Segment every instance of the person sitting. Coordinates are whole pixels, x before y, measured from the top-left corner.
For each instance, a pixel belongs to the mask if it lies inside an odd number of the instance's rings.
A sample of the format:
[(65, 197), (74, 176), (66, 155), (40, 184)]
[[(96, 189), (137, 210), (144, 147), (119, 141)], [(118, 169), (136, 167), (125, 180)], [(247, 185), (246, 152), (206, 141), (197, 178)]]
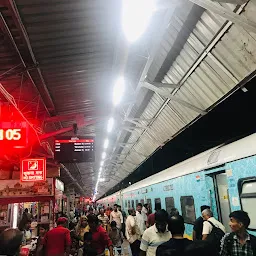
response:
[(111, 229), (109, 233), (109, 236), (113, 244), (114, 248), (116, 248), (117, 251), (119, 255), (121, 255), (122, 247), (121, 248), (124, 238), (122, 232), (120, 229), (118, 229), (115, 221), (112, 221), (110, 225), (111, 227)]
[(14, 256), (19, 254), (19, 252), (23, 237), (23, 233), (20, 230), (16, 229), (11, 228), (4, 230), (0, 235), (0, 255)]
[(221, 245), (221, 250), (220, 255), (223, 256), (231, 256), (256, 255), (256, 237), (248, 233), (247, 230), (250, 224), (250, 219), (247, 212), (245, 212), (241, 210), (237, 211), (235, 211), (231, 213), (230, 212), (229, 219), (230, 217), (230, 222), (229, 224), (232, 231), (232, 233), (227, 234), (223, 237)]
[(172, 238), (168, 241), (159, 246), (157, 249), (156, 255), (159, 256), (168, 255), (168, 253), (175, 255), (182, 255), (183, 252), (186, 247), (192, 243), (192, 241), (188, 240), (189, 239), (183, 237), (184, 235), (185, 228), (184, 221), (183, 217), (179, 215), (174, 215), (176, 216), (173, 216), (169, 219), (168, 228), (172, 235)]

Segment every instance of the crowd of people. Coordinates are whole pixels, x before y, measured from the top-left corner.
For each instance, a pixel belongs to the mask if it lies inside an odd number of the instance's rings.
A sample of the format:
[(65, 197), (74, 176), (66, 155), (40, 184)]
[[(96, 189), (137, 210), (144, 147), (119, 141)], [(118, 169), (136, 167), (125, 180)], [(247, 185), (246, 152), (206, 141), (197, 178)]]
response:
[[(40, 226), (40, 233), (34, 255), (41, 256), (57, 256), (72, 255), (97, 256), (106, 255), (106, 251), (111, 255), (122, 255), (122, 246), (124, 239), (127, 239), (133, 256), (189, 256), (194, 255), (199, 256), (203, 255), (212, 256), (256, 256), (256, 238), (247, 231), (250, 224), (250, 219), (247, 213), (241, 210), (230, 213), (230, 227), (232, 232), (226, 234), (225, 228), (222, 223), (215, 219), (209, 206), (201, 206), (202, 215), (195, 221), (193, 231), (193, 240), (184, 237), (185, 227), (184, 219), (174, 207), (169, 214), (157, 205), (154, 213), (150, 213), (150, 209), (147, 204), (143, 206), (139, 203), (136, 209), (132, 208), (128, 210), (128, 216), (122, 211), (121, 206), (115, 204), (113, 209), (101, 207), (97, 210), (90, 208), (81, 212), (77, 211), (69, 218), (63, 217), (59, 217), (57, 221), (57, 226), (49, 231), (44, 225)], [(8, 229), (1, 233), (0, 238), (0, 255), (17, 255), (21, 244), (28, 235), (26, 234), (29, 226), (29, 217), (25, 215), (26, 223), (22, 220), (19, 229)]]

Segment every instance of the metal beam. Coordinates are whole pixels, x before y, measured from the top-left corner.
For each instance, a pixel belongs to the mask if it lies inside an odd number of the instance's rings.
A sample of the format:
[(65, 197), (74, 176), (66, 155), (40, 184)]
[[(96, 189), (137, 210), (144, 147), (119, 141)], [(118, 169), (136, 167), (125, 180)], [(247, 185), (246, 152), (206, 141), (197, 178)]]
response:
[[(44, 134), (40, 136), (40, 140), (44, 140), (49, 138), (52, 137), (68, 132), (73, 130), (73, 126), (69, 126), (71, 127), (63, 128), (61, 129), (56, 131)], [(93, 120), (89, 121), (85, 121), (82, 123), (78, 123), (78, 126), (79, 128), (87, 126), (94, 124), (95, 124), (96, 120)]]
[(166, 88), (175, 89), (180, 88), (180, 85), (178, 84), (160, 83), (162, 82), (153, 82), (145, 81), (145, 82), (155, 86), (159, 88)]
[(61, 115), (49, 117), (44, 120), (44, 122), (58, 122), (72, 120), (80, 120), (84, 119), (84, 114), (69, 114), (65, 115)]
[(247, 2), (249, 1), (247, 0), (212, 0), (213, 2), (228, 3), (242, 5), (246, 3)]
[(188, 0), (190, 1), (197, 5), (198, 5), (207, 10), (211, 11), (236, 24), (239, 25), (245, 29), (252, 32), (256, 33), (256, 23), (250, 20), (243, 16), (241, 16), (225, 8), (220, 5), (213, 2), (209, 0)]
[(82, 187), (80, 186), (78, 182), (73, 176), (64, 164), (60, 164), (61, 168), (66, 172), (67, 176), (69, 176), (72, 182), (73, 181), (77, 187), (80, 191), (81, 193), (82, 191), (82, 195), (86, 195), (86, 193)]
[(156, 93), (173, 101), (177, 102), (182, 105), (190, 109), (203, 115), (207, 113), (207, 112), (179, 98), (171, 94), (160, 89), (155, 86), (148, 83), (144, 83), (143, 86), (148, 89), (155, 92)]

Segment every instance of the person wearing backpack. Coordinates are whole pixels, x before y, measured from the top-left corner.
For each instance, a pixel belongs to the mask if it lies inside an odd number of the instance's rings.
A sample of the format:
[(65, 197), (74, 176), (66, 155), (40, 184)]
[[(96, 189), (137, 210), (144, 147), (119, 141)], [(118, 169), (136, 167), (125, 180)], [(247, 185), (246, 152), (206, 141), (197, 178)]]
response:
[(202, 216), (204, 220), (205, 220), (203, 224), (202, 239), (214, 244), (217, 250), (220, 251), (220, 249), (221, 239), (224, 237), (225, 233), (225, 228), (222, 223), (215, 219), (211, 210), (209, 209), (205, 209), (204, 211), (203, 209)]
[(220, 255), (223, 256), (244, 256), (242, 255), (251, 256), (256, 256), (256, 237), (252, 235), (250, 235), (247, 231), (248, 227), (250, 224), (250, 219), (247, 212), (245, 212), (241, 210), (237, 211), (231, 212), (229, 216), (230, 220), (229, 224), (232, 231), (232, 232), (225, 235), (222, 240), (221, 246), (221, 250)]

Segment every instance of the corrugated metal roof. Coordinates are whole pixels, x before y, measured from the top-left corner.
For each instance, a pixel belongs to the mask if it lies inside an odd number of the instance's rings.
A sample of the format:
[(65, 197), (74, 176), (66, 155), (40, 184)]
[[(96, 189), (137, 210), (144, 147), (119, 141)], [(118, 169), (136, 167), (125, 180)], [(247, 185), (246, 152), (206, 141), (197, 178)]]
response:
[[(124, 101), (116, 110), (112, 112), (112, 81), (119, 69), (126, 51), (120, 31), (120, 1), (112, 0), (107, 1), (99, 0), (92, 1), (76, 0), (33, 0), (11, 0), (0, 6), (3, 17), (0, 38), (4, 42), (0, 47), (0, 72), (1, 82), (5, 87), (19, 102), (19, 106), (24, 109), (27, 117), (43, 119), (47, 116), (83, 113), (87, 119), (100, 118), (96, 125), (87, 126), (79, 130), (79, 134), (96, 135), (96, 163), (67, 164), (66, 168), (71, 172), (62, 172), (62, 178), (68, 186), (75, 187), (74, 182), (70, 184), (70, 173), (82, 189), (90, 196), (97, 180), (99, 164), (101, 158), (103, 141), (106, 137), (106, 121), (110, 114), (114, 114), (116, 121), (116, 132), (109, 135), (110, 143), (103, 171), (106, 182), (99, 185), (99, 195), (103, 194), (120, 182), (160, 147), (190, 125), (230, 94), (239, 83), (255, 70), (256, 35), (240, 27), (209, 11), (203, 9), (187, 0), (180, 0), (172, 10), (162, 9), (154, 14), (148, 30), (139, 41), (129, 47), (124, 72), (128, 85)], [(255, 22), (255, 4), (251, 1), (243, 7), (230, 4), (220, 4), (226, 8)], [(177, 88), (156, 88), (161, 90), (154, 92), (143, 87), (145, 76), (149, 82), (159, 82), (179, 85)], [(55, 128), (70, 127), (73, 121), (67, 121), (45, 127), (45, 131), (51, 131)], [(4, 29), (4, 20), (17, 46), (16, 50), (12, 46), (8, 33)], [(19, 50), (26, 65), (21, 66), (21, 60), (17, 50)], [(22, 93), (20, 93), (20, 85), (22, 76), (24, 79)]]
[[(224, 98), (244, 79), (256, 70), (256, 47), (255, 34), (247, 31), (243, 28), (225, 20), (224, 18), (209, 11), (203, 11), (194, 28), (190, 30), (187, 39), (176, 58), (170, 63), (166, 73), (162, 76), (161, 83), (179, 84), (179, 89), (164, 88), (162, 91), (185, 101), (202, 110), (208, 111)], [(144, 105), (144, 109), (139, 115), (142, 121), (138, 121), (137, 129), (131, 132), (127, 141), (127, 147), (121, 150), (122, 156), (117, 157), (123, 164), (114, 171), (118, 174), (123, 168), (131, 172), (137, 168), (143, 161), (162, 145), (173, 138), (189, 125), (199, 118), (201, 114), (177, 102), (153, 92), (149, 101)], [(180, 27), (187, 32), (187, 28), (177, 12), (175, 12), (163, 37), (156, 56), (147, 73), (147, 77), (157, 77), (159, 70), (162, 68), (163, 62), (171, 49), (181, 47), (174, 44), (177, 36), (177, 28)], [(221, 5), (229, 10), (234, 11), (252, 21), (256, 21), (253, 11), (256, 11), (256, 6), (251, 0), (244, 8), (230, 4), (223, 4)], [(139, 99), (145, 92), (144, 87), (137, 96)], [(132, 118), (136, 112), (131, 111), (127, 118)], [(100, 195), (104, 194), (107, 189), (100, 189)], [(146, 129), (138, 129), (140, 125), (146, 126)]]

